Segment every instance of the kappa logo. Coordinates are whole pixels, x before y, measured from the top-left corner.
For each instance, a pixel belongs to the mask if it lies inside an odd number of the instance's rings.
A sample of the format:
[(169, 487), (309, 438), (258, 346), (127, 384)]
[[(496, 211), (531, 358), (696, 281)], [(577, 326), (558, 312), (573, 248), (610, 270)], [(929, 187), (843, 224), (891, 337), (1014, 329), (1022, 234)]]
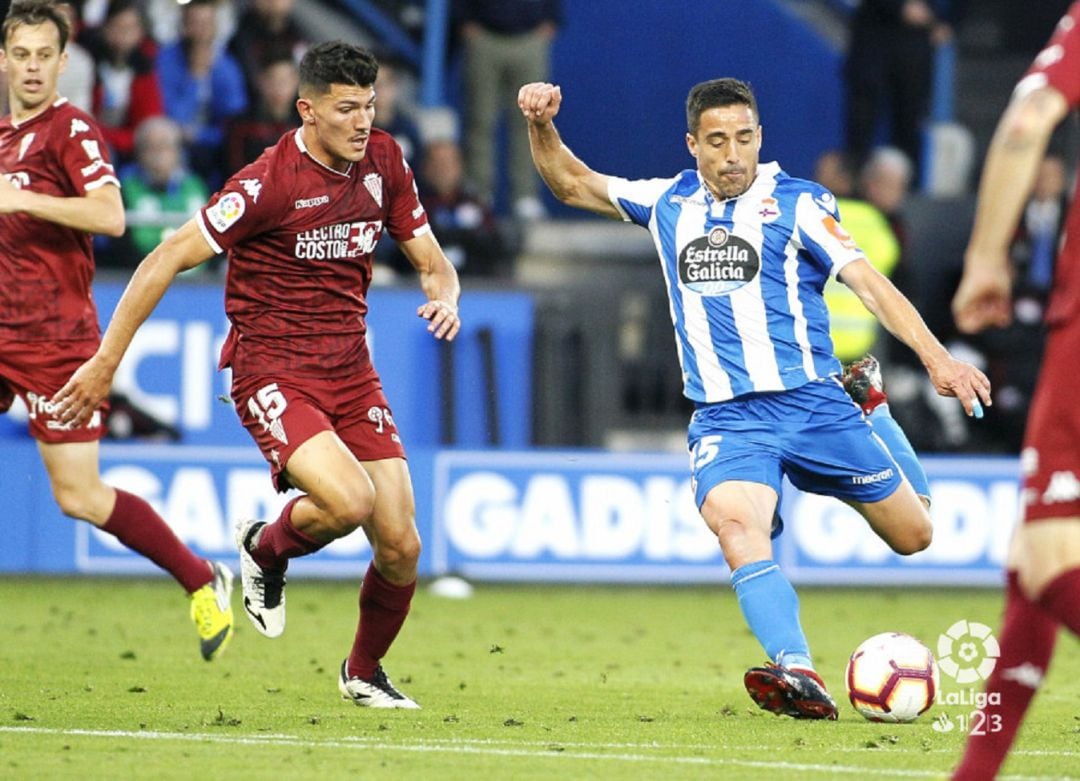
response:
[(363, 178), (363, 183), (366, 188), (380, 207), (383, 205), (382, 194), (382, 179), (380, 175), (376, 173), (369, 173)]
[(258, 179), (242, 179), (239, 183), (254, 203), (256, 203), (261, 192), (262, 184)]
[(20, 144), (18, 156), (18, 161), (21, 162), (36, 136), (36, 133), (31, 132), (23, 138)]
[(84, 121), (78, 118), (73, 118), (71, 122), (70, 129), (69, 138), (74, 138), (76, 135), (90, 131), (90, 126)]
[(1080, 482), (1072, 471), (1065, 470), (1054, 472), (1051, 476), (1049, 484), (1042, 495), (1042, 502), (1046, 504), (1076, 501), (1080, 496)]

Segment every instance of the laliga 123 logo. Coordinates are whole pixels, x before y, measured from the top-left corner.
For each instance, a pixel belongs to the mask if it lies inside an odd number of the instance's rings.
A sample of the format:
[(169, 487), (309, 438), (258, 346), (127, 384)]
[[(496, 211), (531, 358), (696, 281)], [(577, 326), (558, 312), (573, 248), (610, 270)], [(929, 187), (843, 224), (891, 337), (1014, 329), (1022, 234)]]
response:
[(940, 671), (960, 684), (970, 684), (988, 678), (996, 665), (1000, 652), (999, 645), (990, 628), (985, 624), (960, 620), (955, 623), (944, 633), (939, 636), (937, 646), (937, 660)]
[[(937, 664), (941, 673), (962, 685), (975, 684), (988, 678), (996, 666), (1000, 653), (1000, 647), (990, 628), (985, 624), (960, 620), (939, 636), (937, 646)], [(975, 734), (985, 734), (1001, 731), (1001, 714), (987, 711), (987, 706), (1000, 706), (1000, 692), (981, 692), (974, 687), (968, 686), (955, 692), (939, 692), (939, 703), (946, 706), (963, 706), (975, 709), (953, 716), (941, 711), (932, 724), (933, 730), (943, 733), (958, 727), (960, 731)]]

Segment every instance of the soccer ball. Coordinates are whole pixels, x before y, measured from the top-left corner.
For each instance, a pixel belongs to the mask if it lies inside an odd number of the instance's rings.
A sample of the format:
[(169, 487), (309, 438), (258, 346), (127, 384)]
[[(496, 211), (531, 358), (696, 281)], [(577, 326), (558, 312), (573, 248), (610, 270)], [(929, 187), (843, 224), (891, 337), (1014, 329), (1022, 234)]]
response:
[(845, 680), (849, 698), (855, 710), (870, 721), (899, 723), (912, 721), (931, 707), (939, 690), (939, 673), (932, 651), (915, 638), (904, 633), (888, 632), (873, 636), (862, 643), (852, 654), (847, 665)]

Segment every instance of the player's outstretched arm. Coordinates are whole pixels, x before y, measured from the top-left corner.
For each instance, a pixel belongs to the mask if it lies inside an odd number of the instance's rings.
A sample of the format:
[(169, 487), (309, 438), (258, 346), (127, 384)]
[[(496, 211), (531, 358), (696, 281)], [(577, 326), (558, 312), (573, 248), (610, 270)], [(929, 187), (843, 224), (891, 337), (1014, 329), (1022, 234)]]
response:
[(593, 170), (576, 157), (562, 141), (553, 123), (553, 118), (558, 112), (562, 102), (561, 88), (548, 83), (529, 83), (519, 89), (518, 104), (528, 124), (530, 146), (535, 167), (549, 188), (560, 201), (574, 207), (588, 210), (612, 218), (621, 219), (621, 215), (609, 199), (607, 193), (608, 177)]
[(839, 273), (840, 280), (856, 293), (870, 312), (874, 314), (886, 329), (915, 352), (925, 367), (936, 390), (940, 395), (958, 398), (967, 414), (981, 417), (981, 405), (991, 406), (991, 384), (984, 373), (971, 364), (955, 359), (927, 327), (922, 317), (906, 297), (883, 275), (866, 260), (857, 260), (845, 266)]
[(135, 333), (157, 305), (177, 273), (196, 266), (213, 257), (214, 253), (194, 221), (190, 220), (158, 246), (141, 262), (128, 284), (96, 353), (79, 368), (53, 398), (58, 419), (65, 424), (80, 425), (87, 421), (108, 394), (115, 372)]
[(990, 326), (1006, 327), (1012, 319), (1011, 293), (1012, 281), (1009, 269), (1009, 247), (1053, 131), (1069, 112), (1066, 98), (1055, 88), (1047, 86), (1025, 91), (1023, 81), (999, 122), (989, 148), (980, 183), (973, 229), (965, 255), (964, 273), (952, 303), (954, 318), (959, 331), (973, 333)]
[(90, 191), (84, 196), (59, 197), (17, 188), (6, 179), (0, 175), (0, 213), (23, 213), (52, 223), (86, 232), (117, 237), (123, 234), (125, 227), (125, 214), (119, 188), (113, 184), (106, 184)]
[(421, 287), (429, 300), (417, 309), (418, 316), (429, 321), (428, 330), (437, 339), (453, 340), (460, 329), (461, 324), (458, 312), (458, 302), (460, 294), (460, 286), (456, 270), (446, 257), (434, 235), (430, 231), (423, 235), (400, 243), (400, 247), (419, 274)]

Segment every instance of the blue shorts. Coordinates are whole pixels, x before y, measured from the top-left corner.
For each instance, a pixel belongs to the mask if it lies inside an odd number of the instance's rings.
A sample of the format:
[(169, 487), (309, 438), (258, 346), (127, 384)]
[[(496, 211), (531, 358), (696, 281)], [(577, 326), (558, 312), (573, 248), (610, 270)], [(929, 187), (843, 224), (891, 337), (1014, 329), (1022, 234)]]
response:
[(903, 474), (883, 443), (835, 377), (809, 383), (790, 391), (754, 394), (723, 402), (700, 406), (692, 416), (688, 434), (695, 499), (700, 509), (710, 489), (723, 482), (735, 480), (766, 484), (779, 494), (784, 474), (799, 490), (860, 502), (875, 502), (890, 496), (902, 484)]

